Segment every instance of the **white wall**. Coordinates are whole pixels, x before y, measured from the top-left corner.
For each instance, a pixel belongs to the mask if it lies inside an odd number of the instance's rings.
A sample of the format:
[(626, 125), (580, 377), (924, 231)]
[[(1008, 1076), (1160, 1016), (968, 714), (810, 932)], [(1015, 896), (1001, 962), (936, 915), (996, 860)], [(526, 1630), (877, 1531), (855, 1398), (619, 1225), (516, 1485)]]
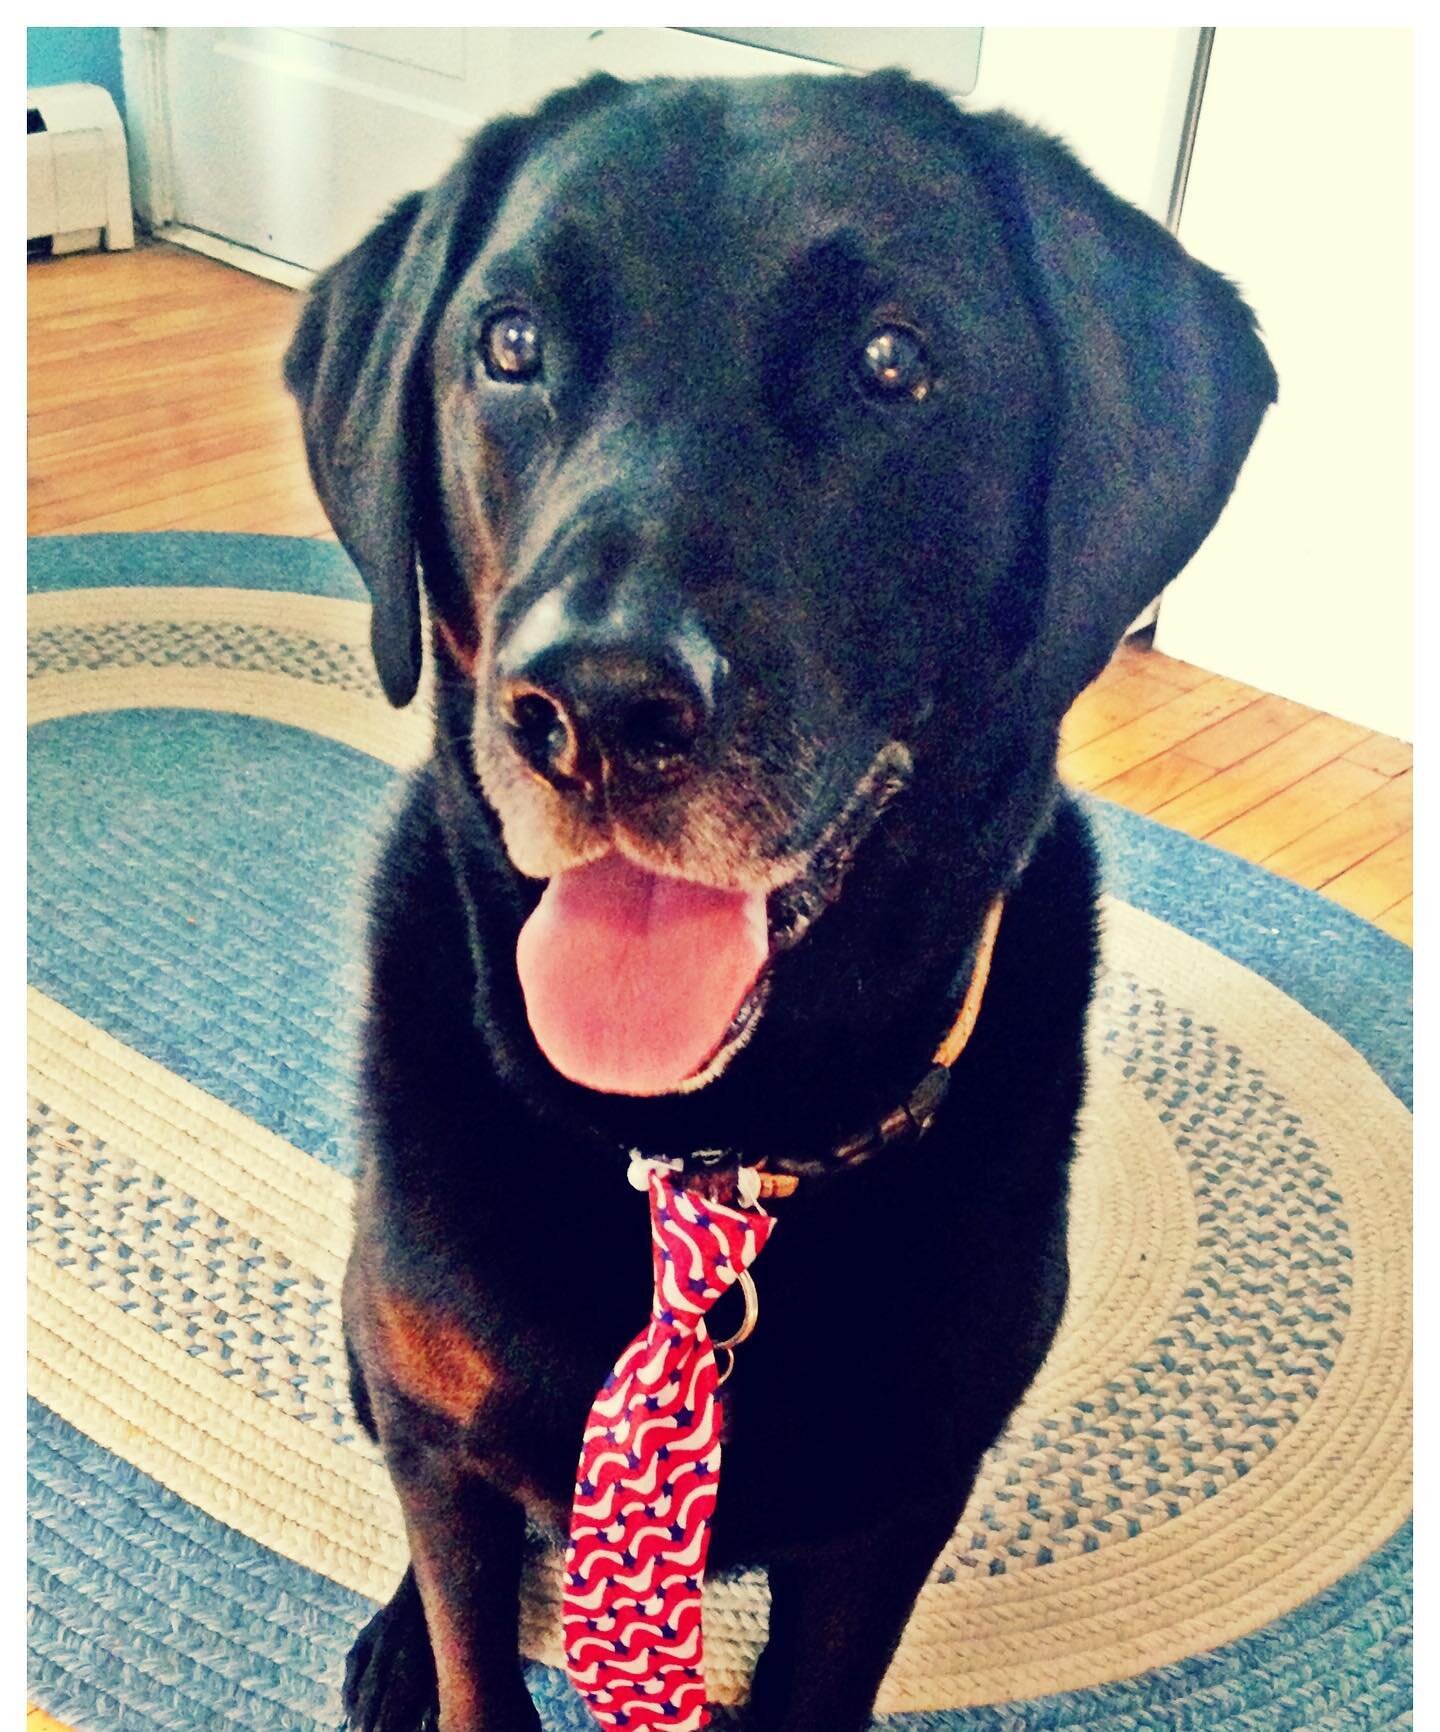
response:
[(1061, 137), (1105, 184), (1161, 221), (1165, 220), (1199, 36), (1198, 28), (1128, 28), (987, 27), (983, 34), (978, 85), (964, 105), (970, 109), (1004, 108)]
[(1411, 38), (1404, 29), (1218, 29), (1180, 230), (1185, 246), (1235, 279), (1258, 313), (1280, 380), (1280, 392), (1220, 525), (1161, 603), (1156, 643), (1170, 654), (1392, 735), (1411, 738), (1412, 406), (1412, 297)]

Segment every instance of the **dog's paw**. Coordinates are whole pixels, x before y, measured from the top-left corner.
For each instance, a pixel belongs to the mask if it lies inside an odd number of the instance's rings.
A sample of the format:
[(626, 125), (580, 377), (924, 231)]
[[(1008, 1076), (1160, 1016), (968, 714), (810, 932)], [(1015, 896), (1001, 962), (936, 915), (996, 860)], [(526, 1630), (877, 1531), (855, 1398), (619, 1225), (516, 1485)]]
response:
[(408, 1570), (393, 1598), (373, 1616), (354, 1642), (347, 1659), (343, 1699), (350, 1732), (438, 1732), (438, 1696), (434, 1661), (419, 1594), (412, 1570)]

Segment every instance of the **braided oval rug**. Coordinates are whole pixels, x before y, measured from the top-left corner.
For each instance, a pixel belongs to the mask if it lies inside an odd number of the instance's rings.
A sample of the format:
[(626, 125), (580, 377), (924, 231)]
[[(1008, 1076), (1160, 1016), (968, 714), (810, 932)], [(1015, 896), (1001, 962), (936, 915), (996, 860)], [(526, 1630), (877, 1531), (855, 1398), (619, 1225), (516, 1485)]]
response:
[[(352, 1188), (351, 1086), (361, 885), (406, 770), (426, 749), (422, 711), (390, 712), (372, 676), (364, 589), (337, 548), (282, 538), (174, 534), (43, 539), (31, 544), (30, 975), (30, 1587), (32, 1699), (81, 1732), (307, 1732), (340, 1724), (337, 1687), (348, 1642), (405, 1564), (400, 1522), (384, 1471), (348, 1411), (338, 1304)], [(1053, 1356), (986, 1464), (970, 1508), (926, 1586), (879, 1703), (892, 1729), (1371, 1727), (1409, 1722), (1409, 952), (1336, 906), (1152, 823), (1092, 801), (1107, 862), (1106, 962), (1092, 1021), (1093, 1080), (1076, 1180), (1073, 1300)], [(738, 1702), (766, 1624), (763, 1577), (712, 1583), (706, 1609), (712, 1693)], [(547, 1729), (590, 1724), (558, 1670), (555, 1559), (538, 1555), (525, 1586), (523, 1644)]]

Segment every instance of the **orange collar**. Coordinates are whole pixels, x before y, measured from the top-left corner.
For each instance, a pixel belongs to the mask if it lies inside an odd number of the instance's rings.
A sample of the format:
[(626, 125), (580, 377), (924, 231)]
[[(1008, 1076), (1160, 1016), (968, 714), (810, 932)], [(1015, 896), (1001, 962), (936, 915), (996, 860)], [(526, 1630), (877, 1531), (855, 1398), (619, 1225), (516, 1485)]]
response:
[(1003, 911), (1003, 897), (997, 897), (987, 912), (978, 943), (969, 986), (954, 1022), (936, 1050), (933, 1063), (948, 1070), (956, 1062), (967, 1044), (977, 1021), (989, 975), (994, 947)]

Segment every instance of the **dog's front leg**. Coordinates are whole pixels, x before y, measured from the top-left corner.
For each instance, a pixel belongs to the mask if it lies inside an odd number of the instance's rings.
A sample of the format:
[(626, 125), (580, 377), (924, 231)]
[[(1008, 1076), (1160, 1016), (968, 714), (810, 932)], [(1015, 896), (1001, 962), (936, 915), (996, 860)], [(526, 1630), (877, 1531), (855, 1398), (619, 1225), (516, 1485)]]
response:
[(465, 1466), (457, 1450), (430, 1443), (397, 1442), (382, 1418), (387, 1460), (405, 1518), (414, 1576), (433, 1653), (439, 1705), (439, 1732), (538, 1732), (540, 1722), (524, 1684), (519, 1661), (518, 1602), (525, 1520), (520, 1506)]
[(540, 1724), (521, 1675), (517, 1626), (526, 1516), (519, 1502), (483, 1477), (475, 1451), (476, 1428), (499, 1385), (499, 1375), (455, 1296), (443, 1305), (388, 1279), (375, 1222), (379, 1217), (362, 1192), (356, 1241), (347, 1270), (343, 1299), (352, 1396), (359, 1424), (381, 1447), (406, 1527), (412, 1564), (395, 1596), (360, 1635), (347, 1668), (346, 1709), (355, 1732), (436, 1732), (475, 1732), (539, 1732)]
[(770, 1566), (770, 1636), (756, 1668), (747, 1727), (757, 1732), (862, 1732), (870, 1723), (874, 1700), (932, 1563), (953, 1531), (964, 1503), (964, 1498), (817, 1557)]

